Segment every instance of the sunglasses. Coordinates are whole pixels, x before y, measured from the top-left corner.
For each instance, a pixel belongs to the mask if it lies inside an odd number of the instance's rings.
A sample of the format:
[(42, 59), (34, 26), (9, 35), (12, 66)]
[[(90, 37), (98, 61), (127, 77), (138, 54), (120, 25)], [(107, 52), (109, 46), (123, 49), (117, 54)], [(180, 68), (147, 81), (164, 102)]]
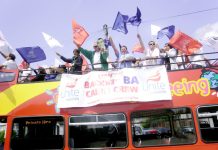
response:
[(150, 43), (149, 45), (156, 45), (154, 43)]

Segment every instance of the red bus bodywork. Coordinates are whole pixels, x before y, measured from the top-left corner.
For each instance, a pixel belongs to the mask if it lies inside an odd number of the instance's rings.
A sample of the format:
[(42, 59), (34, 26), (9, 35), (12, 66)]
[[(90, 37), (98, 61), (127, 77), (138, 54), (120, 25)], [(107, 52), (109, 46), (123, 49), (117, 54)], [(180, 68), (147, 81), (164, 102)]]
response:
[[(9, 150), (11, 149), (10, 145), (12, 134), (12, 123), (15, 118), (51, 116), (62, 116), (64, 119), (64, 150), (69, 150), (69, 117), (79, 115), (101, 114), (112, 113), (121, 113), (125, 114), (127, 122), (127, 138), (128, 140), (126, 148), (110, 148), (113, 149), (134, 149), (139, 150), (143, 149), (154, 150), (163, 149), (168, 150), (178, 150), (182, 149), (191, 150), (197, 149), (202, 150), (208, 149), (213, 150), (218, 149), (218, 143), (216, 142), (209, 143), (202, 141), (197, 112), (197, 107), (204, 105), (218, 105), (217, 88), (211, 88), (211, 80), (216, 80), (213, 78), (218, 76), (217, 70), (218, 68), (205, 68), (203, 69), (199, 69), (181, 70), (169, 72), (168, 73), (169, 80), (173, 97), (173, 99), (169, 101), (141, 102), (128, 102), (105, 104), (83, 108), (68, 108), (60, 109), (56, 108), (57, 96), (57, 88), (60, 82), (49, 82), (27, 83), (19, 84), (17, 83), (18, 71), (6, 71), (15, 73), (15, 79), (10, 82), (4, 82), (0, 83), (0, 105), (0, 117), (7, 117), (7, 128), (4, 149)], [(186, 107), (190, 108), (193, 116), (195, 131), (196, 129), (196, 142), (191, 144), (177, 145), (158, 145), (138, 147), (133, 145), (131, 118), (131, 113), (139, 111), (155, 110), (167, 108), (178, 108), (180, 107)], [(213, 73), (214, 77), (206, 76), (210, 73)], [(110, 149), (109, 147), (104, 149)]]

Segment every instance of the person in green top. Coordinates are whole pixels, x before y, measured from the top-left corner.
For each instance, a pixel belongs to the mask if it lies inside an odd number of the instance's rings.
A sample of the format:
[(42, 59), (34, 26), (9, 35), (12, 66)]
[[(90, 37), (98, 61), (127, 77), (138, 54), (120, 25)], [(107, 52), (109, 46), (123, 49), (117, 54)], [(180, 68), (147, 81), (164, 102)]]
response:
[(98, 42), (99, 43), (98, 41), (102, 41), (102, 38), (99, 38), (97, 42), (97, 43), (93, 43), (95, 44), (93, 45), (94, 51), (88, 50), (83, 48), (75, 43), (78, 48), (79, 51), (88, 59), (89, 59), (90, 62), (92, 66), (93, 71), (94, 70), (100, 71), (104, 71), (108, 70), (108, 60), (107, 62), (108, 56), (108, 51), (102, 48), (97, 44)]

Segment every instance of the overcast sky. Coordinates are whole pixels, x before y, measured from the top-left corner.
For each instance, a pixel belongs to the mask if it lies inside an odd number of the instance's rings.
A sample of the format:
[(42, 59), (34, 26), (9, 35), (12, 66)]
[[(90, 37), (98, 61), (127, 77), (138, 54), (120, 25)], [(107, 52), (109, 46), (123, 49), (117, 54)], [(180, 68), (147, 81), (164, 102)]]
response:
[[(127, 35), (110, 29), (109, 33), (113, 38), (117, 46), (120, 43), (126, 45), (130, 49), (138, 42), (136, 37), (137, 31), (141, 34), (145, 45), (151, 39), (150, 30), (150, 25), (153, 24), (161, 27), (165, 27), (171, 25), (175, 25), (177, 30), (179, 30), (195, 38), (196, 31), (204, 26), (218, 22), (217, 16), (218, 12), (218, 9), (210, 11), (188, 15), (165, 19), (158, 19), (192, 12), (214, 8), (218, 7), (218, 0), (0, 0), (0, 29), (8, 41), (14, 49), (16, 48), (32, 46), (39, 46), (46, 52), (47, 60), (35, 63), (32, 65), (54, 65), (55, 50), (67, 57), (72, 57), (72, 52), (75, 47), (72, 41), (72, 19), (76, 20), (78, 24), (82, 25), (90, 35), (86, 42), (84, 43), (83, 48), (92, 49), (93, 42), (97, 40), (100, 36), (104, 38), (102, 28), (105, 23), (110, 27), (112, 27), (118, 11), (125, 15), (134, 16), (136, 12), (137, 5), (142, 12), (142, 22), (138, 28), (130, 25), (127, 26), (129, 32)], [(47, 33), (59, 41), (65, 47), (58, 49), (51, 49), (44, 40), (41, 32)], [(161, 45), (169, 40), (165, 37), (157, 42)], [(21, 61), (21, 58), (17, 52), (15, 52), (18, 65)], [(115, 57), (111, 50), (110, 54), (112, 59)], [(0, 64), (5, 60), (0, 56)], [(207, 46), (204, 51), (211, 51)]]

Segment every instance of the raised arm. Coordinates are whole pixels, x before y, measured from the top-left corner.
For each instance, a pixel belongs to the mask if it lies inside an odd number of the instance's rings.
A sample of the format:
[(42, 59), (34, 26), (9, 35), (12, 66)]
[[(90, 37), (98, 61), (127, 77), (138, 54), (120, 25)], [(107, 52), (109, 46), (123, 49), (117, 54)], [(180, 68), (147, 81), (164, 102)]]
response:
[(56, 51), (56, 55), (60, 57), (60, 60), (61, 58), (64, 62), (71, 63), (72, 63), (72, 59), (68, 59), (64, 57), (58, 53)]
[(109, 40), (112, 47), (117, 58), (118, 60), (119, 56), (119, 52), (114, 43), (112, 37), (109, 37)]
[(0, 51), (0, 53), (5, 59), (7, 56), (5, 54)]
[(141, 37), (139, 33), (138, 32), (137, 37), (138, 39), (142, 48), (143, 48), (144, 51), (145, 49), (145, 47)]
[(77, 46), (78, 50), (81, 46), (82, 45), (78, 45), (74, 40), (73, 43)]

